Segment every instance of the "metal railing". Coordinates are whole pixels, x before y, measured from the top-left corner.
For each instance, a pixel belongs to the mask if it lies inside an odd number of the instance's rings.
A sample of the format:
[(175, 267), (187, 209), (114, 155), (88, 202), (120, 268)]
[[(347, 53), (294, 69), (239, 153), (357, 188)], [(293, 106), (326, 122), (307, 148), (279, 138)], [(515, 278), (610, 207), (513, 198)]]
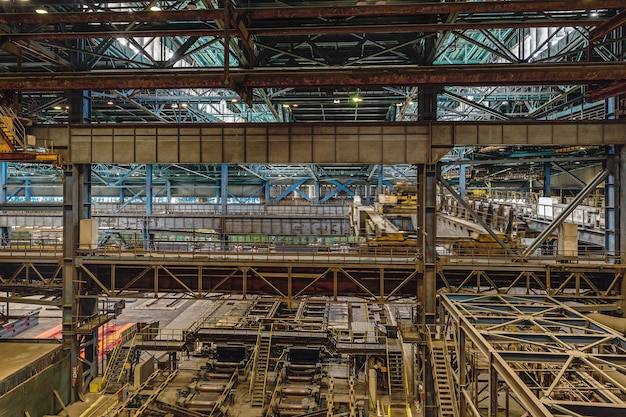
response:
[(14, 141), (14, 146), (21, 147), (24, 151), (26, 148), (25, 142), (26, 138), (26, 133), (24, 125), (20, 121), (14, 111), (9, 108), (4, 107), (0, 106), (0, 124), (10, 132), (12, 136), (7, 139)]

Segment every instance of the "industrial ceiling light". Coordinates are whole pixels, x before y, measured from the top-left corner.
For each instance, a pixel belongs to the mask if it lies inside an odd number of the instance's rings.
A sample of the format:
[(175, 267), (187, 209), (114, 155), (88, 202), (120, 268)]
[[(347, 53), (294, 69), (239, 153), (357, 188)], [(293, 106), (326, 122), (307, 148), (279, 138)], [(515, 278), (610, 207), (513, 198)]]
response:
[(187, 108), (188, 107), (188, 103), (182, 103), (181, 106), (183, 108)]
[(359, 103), (363, 101), (363, 98), (359, 96), (354, 96), (351, 98), (352, 102), (357, 103)]
[(172, 103), (171, 106), (171, 108), (176, 109), (178, 108), (178, 104), (174, 103)]
[(340, 104), (340, 99), (334, 99), (333, 102), (335, 104)]
[(112, 100), (108, 100), (107, 103), (107, 105), (114, 105), (114, 101)]
[(151, 6), (149, 10), (151, 11), (155, 11), (155, 12), (163, 10), (159, 7), (160, 6), (154, 5), (152, 6)]
[(293, 103), (292, 106), (294, 108), (298, 108), (299, 106), (299, 104), (297, 103)]
[(38, 14), (47, 14), (48, 12), (47, 10), (41, 7), (39, 8), (38, 8), (34, 11)]

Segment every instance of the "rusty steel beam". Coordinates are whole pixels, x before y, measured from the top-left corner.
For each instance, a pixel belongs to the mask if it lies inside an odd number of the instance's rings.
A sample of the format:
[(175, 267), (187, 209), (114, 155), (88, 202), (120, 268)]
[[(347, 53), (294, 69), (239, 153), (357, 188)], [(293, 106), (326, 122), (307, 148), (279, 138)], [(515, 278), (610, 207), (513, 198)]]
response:
[[(421, 2), (412, 4), (355, 6), (276, 7), (266, 8), (235, 8), (237, 15), (253, 20), (310, 19), (353, 17), (374, 17), (451, 14), (543, 12), (557, 11), (584, 10), (601, 7), (603, 9), (624, 9), (624, 0), (603, 0), (601, 5), (594, 5), (588, 0), (556, 0), (550, 1), (523, 0), (513, 1), (461, 2), (457, 3)], [(29, 13), (5, 13), (0, 15), (0, 24), (14, 25), (23, 24), (34, 24), (41, 25), (61, 23), (69, 24), (78, 23), (112, 23), (184, 21), (212, 21), (225, 19), (225, 9), (203, 9), (201, 10), (171, 10), (153, 11), (84, 13), (80, 12), (59, 12), (43, 14)]]
[(607, 99), (622, 94), (626, 93), (626, 82), (619, 82), (621, 83), (614, 84), (608, 87), (588, 92), (585, 96), (586, 102), (594, 102)]
[(395, 85), (417, 86), (422, 85), (457, 86), (539, 85), (584, 84), (592, 82), (626, 82), (626, 66), (623, 62), (601, 63), (587, 63), (466, 65), (434, 66), (359, 67), (327, 68), (306, 68), (239, 70), (230, 69), (228, 80), (222, 69), (156, 70), (131, 70), (82, 72), (34, 73), (25, 72), (0, 74), (0, 89), (19, 91), (98, 90), (142, 88), (150, 89), (181, 88), (220, 88), (343, 87), (377, 87)]
[(257, 20), (297, 19), (302, 18), (333, 18), (359, 16), (363, 17), (425, 15), (456, 14), (495, 13), (543, 12), (598, 9), (621, 9), (625, 7), (624, 0), (603, 0), (601, 5), (589, 0), (563, 0), (541, 1), (534, 0), (506, 1), (495, 0), (482, 2), (460, 2), (456, 3), (450, 2), (443, 3), (439, 2), (419, 2), (414, 4), (328, 7), (290, 7), (237, 9), (240, 13)]
[[(330, 25), (270, 27), (266, 28), (258, 27), (251, 27), (247, 28), (249, 35), (266, 36), (276, 36), (285, 37), (289, 36), (320, 35), (382, 33), (405, 33), (422, 32), (427, 33), (457, 30), (476, 30), (509, 28), (513, 29), (522, 28), (573, 27), (586, 27), (598, 25), (604, 21), (597, 19), (577, 19), (545, 20), (534, 19), (516, 21), (506, 20), (475, 22), (465, 22), (434, 24), (367, 25), (363, 26), (340, 26)], [(174, 29), (170, 26), (163, 29), (155, 28), (150, 30), (130, 31), (107, 31), (47, 32), (41, 33), (27, 32), (3, 33), (2, 38), (6, 40), (56, 40), (148, 37), (197, 36), (224, 37), (224, 31), (219, 29)]]
[(607, 34), (616, 29), (622, 26), (626, 25), (626, 10), (623, 11), (609, 19), (600, 24), (589, 33), (589, 41), (594, 42), (600, 39)]

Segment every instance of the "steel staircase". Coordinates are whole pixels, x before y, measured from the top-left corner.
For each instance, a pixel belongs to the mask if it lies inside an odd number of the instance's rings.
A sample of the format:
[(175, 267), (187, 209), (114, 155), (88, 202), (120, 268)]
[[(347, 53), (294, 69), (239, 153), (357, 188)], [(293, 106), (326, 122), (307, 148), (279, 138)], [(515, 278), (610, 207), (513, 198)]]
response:
[(2, 132), (1, 136), (5, 143), (1, 147), (3, 152), (12, 151), (17, 147), (25, 148), (26, 131), (24, 127), (13, 110), (5, 107), (0, 107), (0, 131)]
[(452, 372), (450, 368), (450, 359), (448, 355), (446, 342), (441, 340), (433, 340), (429, 333), (428, 339), (431, 356), (434, 385), (436, 393), (438, 417), (459, 417), (458, 409), (452, 376)]
[(263, 332), (263, 325), (261, 323), (257, 340), (257, 349), (255, 357), (255, 372), (251, 387), (251, 405), (254, 407), (265, 407), (266, 397), (267, 375), (269, 370), (271, 346), (272, 335), (272, 331), (267, 332)]
[(128, 375), (125, 375), (124, 372), (126, 365), (131, 363), (134, 353), (134, 347), (130, 345), (128, 346), (120, 346), (119, 350), (116, 357), (111, 359), (113, 362), (109, 375), (107, 376), (105, 392), (109, 394), (115, 393), (126, 384)]
[(406, 400), (404, 377), (403, 356), (401, 351), (390, 351), (387, 353), (390, 390), (391, 392), (393, 402), (400, 400), (403, 404)]

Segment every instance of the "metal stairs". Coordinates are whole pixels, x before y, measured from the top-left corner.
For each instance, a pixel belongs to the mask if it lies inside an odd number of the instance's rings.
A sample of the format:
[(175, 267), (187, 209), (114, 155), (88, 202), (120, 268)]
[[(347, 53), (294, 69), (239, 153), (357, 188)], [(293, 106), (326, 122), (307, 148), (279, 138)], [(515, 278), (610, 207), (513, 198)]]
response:
[(9, 108), (4, 107), (0, 107), (0, 130), (2, 133), (0, 136), (3, 140), (4, 143), (0, 147), (0, 151), (5, 152), (13, 151), (17, 147), (25, 148), (25, 144), (26, 134), (24, 126), (20, 121), (14, 111)]
[(456, 395), (455, 395), (446, 342), (441, 340), (432, 340), (429, 336), (429, 341), (432, 364), (432, 370), (438, 409), (438, 417), (459, 417)]
[(387, 355), (388, 363), (389, 381), (392, 401), (395, 403), (398, 400), (404, 403), (406, 401), (404, 377), (404, 371), (402, 351), (389, 351)]
[(266, 394), (267, 377), (269, 369), (272, 335), (272, 331), (264, 332), (262, 330), (263, 325), (261, 325), (259, 332), (255, 362), (255, 370), (254, 377), (251, 388), (251, 405), (254, 407), (264, 407), (266, 400)]
[(108, 373), (106, 382), (105, 393), (110, 394), (116, 393), (120, 389), (126, 384), (128, 375), (124, 375), (124, 371), (127, 363), (130, 364), (134, 354), (134, 349), (132, 345), (129, 346), (121, 346), (115, 357), (110, 359), (114, 361), (109, 372)]

